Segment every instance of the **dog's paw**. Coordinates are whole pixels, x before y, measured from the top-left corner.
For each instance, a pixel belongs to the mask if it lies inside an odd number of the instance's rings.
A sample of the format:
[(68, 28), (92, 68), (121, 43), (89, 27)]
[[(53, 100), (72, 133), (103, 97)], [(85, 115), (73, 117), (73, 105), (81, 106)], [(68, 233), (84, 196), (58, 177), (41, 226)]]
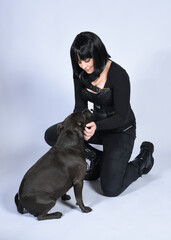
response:
[(82, 207), (82, 211), (85, 213), (88, 213), (92, 211), (92, 209), (90, 207), (86, 206), (85, 205), (83, 209)]
[(56, 218), (57, 219), (62, 217), (62, 213), (60, 212), (57, 212), (53, 213), (54, 218)]
[(60, 198), (64, 201), (69, 200), (71, 199), (70, 195), (65, 194), (66, 195), (64, 195)]

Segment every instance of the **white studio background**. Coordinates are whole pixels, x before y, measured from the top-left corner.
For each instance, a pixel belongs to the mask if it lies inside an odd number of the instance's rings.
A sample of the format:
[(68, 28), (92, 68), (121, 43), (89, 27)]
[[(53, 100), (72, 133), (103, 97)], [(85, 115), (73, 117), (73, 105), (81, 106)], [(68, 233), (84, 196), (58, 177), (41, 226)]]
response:
[(0, 15), (1, 32), (0, 47), (1, 51), (0, 58), (0, 70), (1, 142), (0, 146), (11, 145), (20, 149), (21, 144), (39, 144), (43, 136), (44, 129), (61, 120), (73, 111), (74, 99), (72, 73), (70, 58), (70, 47), (75, 37), (79, 32), (87, 30), (95, 32), (100, 36), (113, 60), (118, 63), (126, 69), (130, 77), (132, 90), (131, 95), (131, 103), (137, 118), (137, 142), (146, 139), (152, 140), (159, 144), (159, 148), (167, 150), (170, 145), (169, 137), (170, 109), (169, 101), (170, 93), (170, 60), (171, 42), (170, 23), (171, 19), (170, 14), (171, 6), (170, 1), (105, 1), (101, 0), (82, 3), (75, 1), (47, 1), (1, 0)]
[(166, 169), (170, 167), (169, 157), (171, 153), (170, 147), (171, 99), (171, 76), (170, 72), (171, 66), (171, 0), (89, 0), (84, 1), (72, 0), (0, 0), (0, 114), (0, 147), (1, 179), (7, 179), (16, 189), (26, 170), (49, 148), (44, 141), (44, 131), (50, 126), (61, 121), (74, 110), (74, 94), (71, 63), (70, 58), (70, 47), (76, 35), (82, 31), (93, 31), (101, 38), (113, 60), (126, 69), (130, 77), (131, 85), (131, 104), (137, 118), (137, 137), (134, 152), (138, 152), (141, 141), (148, 140), (155, 143), (156, 169)]

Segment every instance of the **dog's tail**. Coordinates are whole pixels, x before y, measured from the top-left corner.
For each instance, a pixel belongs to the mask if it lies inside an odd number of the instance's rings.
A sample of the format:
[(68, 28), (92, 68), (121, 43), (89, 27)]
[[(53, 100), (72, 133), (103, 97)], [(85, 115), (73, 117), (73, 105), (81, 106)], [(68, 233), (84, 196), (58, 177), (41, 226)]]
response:
[(18, 192), (15, 196), (14, 201), (15, 199), (15, 203), (17, 207), (18, 212), (22, 214), (24, 213), (22, 204), (21, 203), (21, 202), (18, 197)]

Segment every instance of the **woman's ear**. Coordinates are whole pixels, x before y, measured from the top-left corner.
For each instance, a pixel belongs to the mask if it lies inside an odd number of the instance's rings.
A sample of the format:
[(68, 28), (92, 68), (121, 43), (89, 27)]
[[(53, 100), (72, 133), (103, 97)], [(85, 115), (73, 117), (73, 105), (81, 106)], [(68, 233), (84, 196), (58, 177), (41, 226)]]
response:
[(62, 131), (64, 127), (63, 122), (59, 123), (57, 125), (57, 134), (59, 135), (61, 131)]

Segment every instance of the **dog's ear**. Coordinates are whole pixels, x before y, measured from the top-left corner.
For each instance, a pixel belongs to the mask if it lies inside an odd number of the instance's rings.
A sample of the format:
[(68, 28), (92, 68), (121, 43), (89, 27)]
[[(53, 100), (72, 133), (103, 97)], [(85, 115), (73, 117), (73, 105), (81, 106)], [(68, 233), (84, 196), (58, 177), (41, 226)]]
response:
[(64, 126), (63, 122), (59, 123), (57, 125), (57, 134), (59, 135), (62, 130), (64, 127)]

